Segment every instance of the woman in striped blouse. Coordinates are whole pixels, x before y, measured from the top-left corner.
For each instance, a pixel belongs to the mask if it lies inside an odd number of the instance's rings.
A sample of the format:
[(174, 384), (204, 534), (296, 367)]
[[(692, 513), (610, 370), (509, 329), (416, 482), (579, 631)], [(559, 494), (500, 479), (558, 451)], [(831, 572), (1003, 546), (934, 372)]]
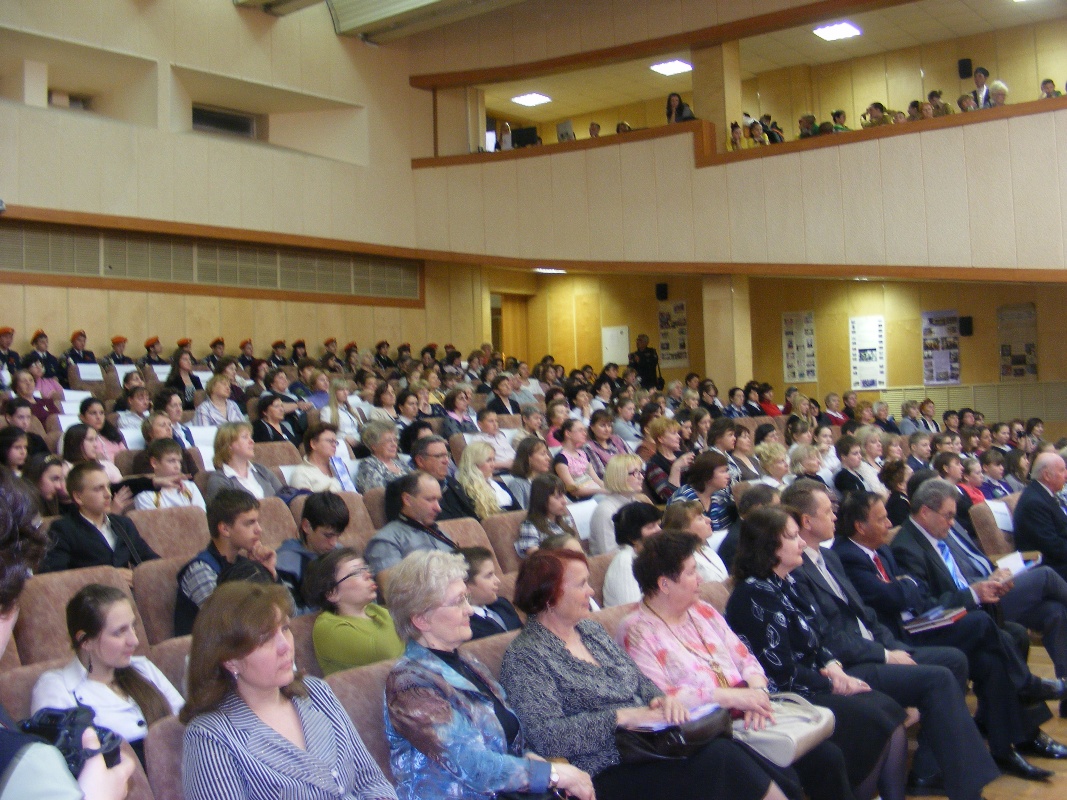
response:
[(341, 704), (323, 681), (294, 672), (294, 645), (288, 622), (294, 608), (287, 591), (282, 586), (236, 581), (220, 585), (200, 610), (194, 626), (189, 671), (189, 699), (180, 716), (186, 727), (182, 769), (183, 792), (186, 800), (275, 800), (280, 797), (299, 797), (303, 800), (397, 800), (394, 790), (365, 747)]

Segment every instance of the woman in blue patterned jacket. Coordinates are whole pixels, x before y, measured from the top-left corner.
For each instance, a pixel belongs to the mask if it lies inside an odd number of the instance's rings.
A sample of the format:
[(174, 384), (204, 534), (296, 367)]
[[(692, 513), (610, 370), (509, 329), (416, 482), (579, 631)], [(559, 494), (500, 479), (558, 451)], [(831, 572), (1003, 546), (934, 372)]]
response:
[(416, 551), (391, 570), (388, 603), (399, 634), (407, 643), (406, 651), (388, 676), (385, 689), (386, 731), (391, 747), (391, 765), (401, 800), (417, 800), (494, 798), (499, 793), (536, 796), (558, 788), (581, 800), (595, 800), (590, 775), (568, 764), (551, 764), (526, 750), (518, 719), (505, 703), (505, 694), (486, 667), (471, 656), (457, 653), (458, 646), (472, 637), (469, 619), (473, 613), (466, 587), (467, 566), (462, 556), (438, 551)]

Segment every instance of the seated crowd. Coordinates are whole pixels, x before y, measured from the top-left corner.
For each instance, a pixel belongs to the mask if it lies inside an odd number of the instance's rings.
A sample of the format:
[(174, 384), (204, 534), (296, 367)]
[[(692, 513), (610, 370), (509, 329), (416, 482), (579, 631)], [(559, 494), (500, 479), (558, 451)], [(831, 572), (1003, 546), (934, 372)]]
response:
[[(256, 359), (250, 340), (233, 359), (218, 338), (203, 363), (213, 374), (202, 390), (189, 340), (181, 340), (166, 382), (154, 379), (159, 340), (148, 339), (142, 366), (125, 374), (121, 398), (90, 396), (60, 438), (55, 418), (66, 389), (45, 384), (42, 354), (31, 372), (15, 371), (0, 436), (0, 633), (10, 636), (25, 575), (101, 566), (116, 568), (132, 587), (137, 569), (159, 558), (126, 512), (190, 507), (205, 520), (210, 539), (159, 592), (174, 592), (173, 635), (193, 637), (182, 692), (137, 648), (136, 596), (91, 582), (70, 598), (65, 617), (74, 656), (66, 666), (43, 672), (33, 690), (32, 709), (86, 704), (145, 761), (144, 737), (154, 722), (177, 713), (186, 725), (182, 775), (185, 797), (536, 797), (552, 791), (578, 798), (898, 798), (915, 791), (973, 800), (1001, 773), (1042, 781), (1052, 775), (1027, 757), (1067, 759), (1067, 748), (1041, 731), (1053, 699), (1067, 716), (1067, 541), (1065, 442), (1047, 443), (1041, 419), (987, 423), (975, 409), (936, 413), (932, 400), (906, 401), (897, 420), (886, 404), (830, 393), (824, 407), (790, 387), (779, 407), (770, 383), (752, 381), (720, 398), (714, 381), (694, 373), (658, 388), (656, 355), (643, 335), (627, 366), (566, 370), (548, 356), (533, 368), (484, 347), (467, 355), (427, 344), (417, 358), (382, 341), (368, 354), (327, 339), (321, 359), (274, 341), (270, 361)], [(741, 739), (717, 738), (683, 759), (639, 763), (618, 747), (617, 731), (681, 722), (714, 702), (756, 728), (774, 724), (771, 695), (792, 691), (834, 712), (835, 732), (787, 765), (777, 764)], [(331, 676), (393, 659), (384, 687), (384, 723), (392, 774), (383, 773), (328, 683), (295, 670), (293, 619), (304, 615), (319, 674)], [(1043, 564), (1013, 574), (983, 550), (979, 512), (1010, 499), (1017, 546), (1042, 552)], [(1026, 665), (1029, 631), (1041, 632), (1057, 678), (1039, 679)], [(490, 668), (463, 644), (511, 632), (501, 665)], [(373, 496), (382, 516), (354, 548), (351, 497), (370, 507)], [(296, 538), (264, 531), (273, 498), (291, 505)], [(257, 447), (291, 447), (303, 450), (284, 470), (257, 462)], [(919, 740), (909, 773), (904, 725), (907, 707), (921, 712)], [(917, 632), (908, 621), (939, 606), (967, 613)], [(87, 353), (80, 330), (64, 358), (68, 386)], [(216, 428), (208, 468), (196, 447), (205, 426)], [(467, 519), (480, 532), (474, 545), (444, 522)], [(138, 418), (145, 451), (122, 455)], [(120, 336), (104, 370), (128, 363)], [(514, 518), (504, 549), (489, 531)], [(973, 720), (964, 699), (971, 684), (979, 703)], [(11, 336), (1, 330), (0, 355), (9, 363)], [(54, 516), (44, 540), (40, 518)]]

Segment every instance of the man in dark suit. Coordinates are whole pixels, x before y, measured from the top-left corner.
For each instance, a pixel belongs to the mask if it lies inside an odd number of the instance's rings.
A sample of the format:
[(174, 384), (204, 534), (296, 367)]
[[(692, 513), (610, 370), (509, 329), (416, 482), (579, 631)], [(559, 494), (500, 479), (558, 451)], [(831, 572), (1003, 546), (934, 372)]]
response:
[(820, 546), (833, 538), (835, 517), (830, 496), (825, 486), (802, 478), (783, 491), (782, 502), (800, 512), (800, 535), (806, 545), (802, 566), (793, 573), (800, 595), (809, 600), (816, 613), (815, 624), (821, 638), (847, 671), (906, 706), (918, 706), (922, 716), (919, 745), (913, 764), (910, 793), (944, 792), (953, 800), (980, 797), (982, 787), (999, 776), (998, 770), (990, 757), (966, 706), (965, 691), (968, 673), (966, 658), (957, 649), (945, 647), (913, 647), (902, 642), (878, 621), (876, 614), (864, 605), (833, 552)]
[(917, 430), (909, 436), (909, 455), (906, 462), (913, 472), (930, 468), (929, 462), (931, 447), (931, 437), (928, 431), (922, 430)]
[(979, 702), (977, 718), (988, 734), (991, 752), (1002, 769), (1025, 778), (1042, 779), (1045, 772), (1026, 762), (1021, 752), (1046, 757), (1067, 758), (1067, 749), (1040, 731), (1040, 725), (1052, 716), (1044, 701), (1065, 698), (1067, 691), (1063, 680), (1047, 681), (1031, 674), (1010, 633), (998, 627), (991, 616), (981, 611), (980, 606), (994, 606), (1012, 589), (1012, 583), (999, 576), (968, 584), (947, 542), (955, 514), (957, 489), (945, 480), (931, 479), (919, 486), (911, 497), (912, 513), (892, 542), (892, 552), (903, 571), (927, 588), (927, 599), (946, 608), (962, 607), (971, 612), (951, 625), (912, 636), (915, 642), (956, 646), (966, 653)]
[(989, 90), (987, 84), (989, 76), (989, 71), (983, 67), (978, 67), (974, 70), (973, 77), (976, 88), (971, 94), (975, 101), (976, 109), (991, 108), (992, 104)]
[(1067, 579), (1067, 511), (1061, 503), (1059, 495), (1067, 481), (1067, 467), (1062, 457), (1052, 451), (1038, 455), (1034, 462), (1031, 481), (1020, 496), (1013, 515), (1015, 543), (1020, 550), (1039, 550), (1042, 554), (1043, 563), (1054, 569), (1063, 577)]
[(502, 415), (517, 415), (521, 413), (519, 404), (511, 398), (512, 389), (510, 375), (502, 372), (494, 378), (491, 384), (492, 393), (485, 406), (486, 410), (490, 410)]
[[(926, 589), (911, 576), (902, 573), (885, 542), (888, 527), (882, 531), (880, 503), (874, 495), (850, 497), (840, 508), (838, 538), (834, 546), (850, 578), (865, 602), (876, 610), (882, 622), (902, 636), (900, 625), (902, 613), (920, 614), (933, 604)], [(1014, 577), (1012, 588), (1001, 597), (999, 605), (1005, 619), (1041, 633), (1044, 646), (1053, 662), (1057, 677), (1067, 677), (1067, 583), (1052, 569), (1039, 565)], [(1013, 581), (1008, 570), (999, 570), (954, 524), (945, 541), (967, 583), (972, 584), (992, 578)], [(1061, 701), (1061, 717), (1067, 710), (1067, 704)]]
[[(467, 517), (478, 518), (472, 501), (464, 489), (454, 477), (449, 475), (451, 462), (447, 442), (440, 436), (432, 435), (417, 439), (412, 449), (412, 459), (415, 467), (438, 480), (441, 488), (440, 512), (436, 519), (440, 521)], [(396, 519), (400, 511), (400, 495), (395, 487), (392, 491), (387, 484), (386, 491), (386, 516), (389, 521)]]
[(159, 557), (142, 539), (133, 523), (126, 517), (109, 514), (112, 497), (108, 478), (103, 468), (94, 462), (83, 462), (72, 469), (67, 479), (67, 492), (78, 508), (78, 513), (65, 516), (55, 521), (50, 528), (51, 545), (39, 571), (47, 572), (96, 566), (112, 566), (121, 570), (132, 586), (132, 568), (139, 564)]

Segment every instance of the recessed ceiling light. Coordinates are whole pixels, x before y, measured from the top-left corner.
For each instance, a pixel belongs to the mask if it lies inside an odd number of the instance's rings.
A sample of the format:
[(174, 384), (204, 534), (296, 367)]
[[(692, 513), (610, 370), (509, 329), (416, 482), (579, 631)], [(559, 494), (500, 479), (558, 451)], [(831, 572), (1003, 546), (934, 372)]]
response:
[(692, 64), (676, 59), (671, 61), (655, 64), (650, 67), (650, 69), (664, 76), (671, 76), (692, 71)]
[(849, 38), (856, 36), (861, 35), (862, 31), (848, 21), (835, 24), (815, 29), (812, 33), (827, 41), (832, 41)]
[(528, 107), (532, 107), (551, 102), (551, 98), (535, 92), (518, 96), (511, 98), (511, 101), (517, 104)]
[(539, 267), (534, 269), (535, 273), (546, 274), (566, 274), (566, 270), (554, 268), (543, 267)]

